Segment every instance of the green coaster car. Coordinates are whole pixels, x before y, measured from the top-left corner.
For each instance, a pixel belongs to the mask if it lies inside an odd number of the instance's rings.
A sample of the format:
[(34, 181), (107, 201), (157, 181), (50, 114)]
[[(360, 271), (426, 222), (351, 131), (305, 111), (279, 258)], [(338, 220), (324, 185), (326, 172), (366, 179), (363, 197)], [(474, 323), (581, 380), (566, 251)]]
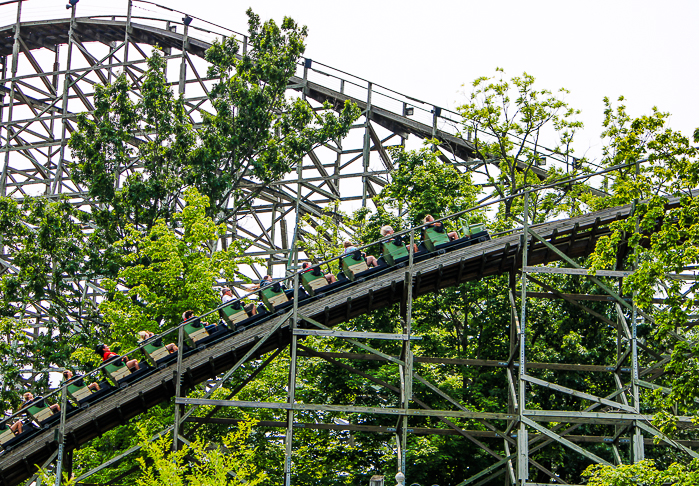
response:
[(168, 349), (162, 344), (162, 340), (163, 339), (159, 338), (152, 341), (147, 342), (141, 349), (145, 356), (147, 361), (153, 366), (157, 366), (158, 361), (170, 355)]
[(104, 368), (105, 375), (110, 383), (115, 386), (118, 386), (118, 382), (127, 376), (131, 374), (131, 371), (121, 357), (118, 357), (109, 362)]
[(368, 268), (366, 261), (359, 250), (353, 252), (343, 256), (341, 260), (342, 271), (351, 281), (355, 280), (357, 274), (367, 270)]
[(398, 236), (382, 243), (383, 256), (387, 264), (391, 266), (395, 265), (397, 260), (404, 258), (409, 256), (408, 251), (400, 236)]
[(267, 307), (270, 311), (274, 311), (276, 306), (278, 306), (288, 301), (289, 300), (280, 284), (278, 282), (276, 283), (264, 286), (260, 291), (262, 300)]
[(54, 415), (54, 413), (46, 403), (43, 398), (39, 397), (27, 408), (27, 412), (36, 422), (40, 424), (48, 419)]
[(490, 240), (490, 236), (484, 224), (482, 223), (474, 223), (470, 224), (467, 220), (461, 220), (463, 235), (470, 237), (474, 242), (481, 242), (485, 241)]
[(76, 403), (80, 403), (80, 401), (85, 399), (91, 395), (92, 391), (85, 383), (82, 377), (72, 381), (68, 384), (67, 389), (68, 394)]
[(434, 251), (437, 246), (450, 242), (448, 235), (443, 225), (426, 227), (424, 233), (424, 243), (427, 250), (431, 252)]
[(228, 326), (231, 330), (235, 330), (235, 325), (240, 322), (248, 318), (248, 316), (244, 309), (244, 308), (240, 301), (236, 301), (230, 305), (223, 307), (219, 310), (219, 314), (221, 318)]
[(185, 336), (185, 341), (192, 347), (196, 347), (196, 343), (200, 340), (205, 338), (209, 336), (209, 333), (201, 322), (200, 318), (194, 318), (189, 321), (184, 325), (183, 329)]
[(315, 296), (316, 291), (328, 285), (327, 280), (321, 271), (319, 267), (315, 267), (310, 270), (304, 272), (300, 275), (302, 283), (304, 287), (310, 296)]

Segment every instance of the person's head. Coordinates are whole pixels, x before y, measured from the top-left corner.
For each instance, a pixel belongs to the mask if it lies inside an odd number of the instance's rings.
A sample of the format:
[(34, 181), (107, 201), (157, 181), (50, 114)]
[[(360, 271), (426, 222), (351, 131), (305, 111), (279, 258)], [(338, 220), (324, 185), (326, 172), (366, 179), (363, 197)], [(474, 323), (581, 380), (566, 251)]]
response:
[(64, 370), (63, 373), (63, 375), (66, 380), (70, 380), (73, 376), (73, 374), (71, 370)]
[(353, 246), (352, 242), (348, 240), (345, 240), (343, 244), (344, 248), (348, 248), (352, 246)]
[(182, 316), (183, 321), (187, 321), (188, 320), (194, 316), (194, 311), (190, 310), (188, 310), (184, 312)]
[(232, 292), (230, 288), (226, 287), (223, 287), (221, 290), (222, 296), (229, 295), (233, 296), (232, 295)]
[(103, 357), (105, 353), (106, 352), (110, 351), (108, 346), (103, 344), (100, 344), (96, 346), (95, 351), (99, 356)]
[(435, 221), (433, 216), (428, 214), (424, 218), (423, 223), (427, 223)]
[(308, 268), (309, 266), (310, 268), (310, 262), (303, 262), (302, 267), (304, 269)]
[(263, 281), (264, 280), (271, 282), (273, 280), (271, 276), (270, 275), (266, 275), (263, 277)]
[(31, 392), (27, 392), (23, 394), (23, 399), (25, 402), (33, 400), (34, 398), (33, 394)]
[(153, 335), (149, 332), (144, 330), (137, 332), (138, 338), (138, 342), (143, 341), (147, 339)]
[(387, 236), (393, 234), (394, 232), (393, 228), (389, 225), (386, 225), (382, 227), (380, 231), (382, 236)]

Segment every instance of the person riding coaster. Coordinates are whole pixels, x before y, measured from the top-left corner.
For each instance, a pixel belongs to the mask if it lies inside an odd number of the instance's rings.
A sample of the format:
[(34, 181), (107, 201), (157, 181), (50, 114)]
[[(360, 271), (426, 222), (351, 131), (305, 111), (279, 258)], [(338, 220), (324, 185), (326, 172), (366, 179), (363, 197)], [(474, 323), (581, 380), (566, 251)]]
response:
[[(358, 249), (353, 243), (346, 239), (343, 244), (344, 249), (342, 254), (347, 255), (358, 251)], [(378, 267), (378, 262), (377, 258), (371, 255), (368, 255), (364, 252), (360, 252), (365, 259), (368, 267)]]
[[(221, 298), (223, 305), (235, 299), (231, 290), (231, 289), (227, 287), (223, 287), (221, 290)], [(241, 305), (249, 318), (257, 314), (257, 307), (255, 303), (247, 303), (241, 302)]]
[(107, 377), (111, 381), (113, 385), (118, 386), (119, 382), (140, 369), (139, 363), (137, 359), (130, 359), (126, 356), (121, 356), (111, 351), (107, 345), (101, 344), (95, 347), (95, 352), (102, 357), (104, 368), (104, 372)]
[(95, 349), (96, 354), (100, 355), (102, 359), (103, 363), (108, 361), (115, 360), (118, 358), (120, 358), (132, 372), (139, 370), (139, 364), (137, 359), (133, 359), (129, 360), (127, 356), (120, 357), (117, 353), (112, 352), (108, 346), (104, 344), (98, 344)]
[[(318, 267), (311, 267), (311, 262), (303, 262), (301, 270), (300, 268), (299, 273), (303, 274), (309, 272), (314, 272), (321, 269)], [(323, 275), (329, 285), (337, 282), (337, 279), (333, 273), (328, 273)]]
[(84, 376), (80, 374), (76, 375), (70, 370), (63, 370), (63, 381), (67, 386), (68, 395), (77, 403), (80, 404), (84, 400), (102, 389), (96, 381), (88, 384), (85, 383)]
[[(381, 227), (380, 232), (383, 238), (384, 237), (391, 237), (394, 233), (394, 229), (389, 225), (385, 225)], [(419, 250), (417, 244), (416, 245), (414, 242), (413, 249), (416, 254)], [(405, 247), (408, 252), (410, 251), (410, 247), (409, 243), (405, 243)], [(383, 242), (387, 242), (387, 240), (383, 240)]]
[[(435, 219), (432, 215), (428, 214), (423, 218), (423, 224), (432, 223), (422, 229), (422, 240), (424, 241), (426, 238), (426, 229), (434, 227), (435, 228), (439, 228), (443, 226), (441, 222), (435, 222)], [(459, 238), (458, 232), (454, 231), (446, 233), (450, 241), (453, 241)], [(465, 237), (468, 238), (468, 236)]]
[(162, 338), (158, 337), (156, 338), (154, 332), (143, 330), (137, 333), (137, 340), (146, 359), (150, 364), (156, 366), (168, 357), (172, 357), (179, 349), (177, 345), (173, 343), (163, 345)]
[[(60, 404), (54, 404), (48, 405), (41, 396), (34, 397), (30, 391), (23, 394), (23, 401), (18, 410), (18, 412), (22, 411), (26, 409), (28, 415), (38, 423), (40, 424), (48, 419), (52, 416), (60, 412)], [(22, 434), (24, 427), (22, 420), (19, 420), (10, 426), (10, 430), (16, 435)]]
[[(35, 398), (31, 392), (27, 392), (23, 394), (23, 401), (17, 411), (17, 413), (22, 411), (26, 409), (27, 410), (37, 403), (44, 399), (40, 396)], [(20, 419), (13, 423), (10, 427), (10, 431), (16, 436), (21, 435), (24, 430), (24, 422)], [(48, 407), (52, 415), (53, 414), (60, 412), (60, 405), (56, 404), (53, 404)]]

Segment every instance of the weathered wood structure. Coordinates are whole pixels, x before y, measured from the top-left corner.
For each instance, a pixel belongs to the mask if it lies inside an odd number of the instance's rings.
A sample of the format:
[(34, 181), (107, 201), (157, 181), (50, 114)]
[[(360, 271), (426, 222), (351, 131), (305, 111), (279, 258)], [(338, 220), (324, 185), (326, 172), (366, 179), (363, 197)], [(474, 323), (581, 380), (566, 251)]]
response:
[[(410, 475), (406, 462), (407, 434), (459, 435), (492, 456), (493, 464), (459, 484), (530, 484), (528, 471), (533, 467), (557, 482), (560, 476), (532, 459), (533, 452), (551, 443), (564, 444), (592, 462), (609, 462), (586, 448), (588, 444), (607, 444), (617, 463), (623, 462), (619, 449), (629, 444), (633, 461), (644, 458), (644, 446), (657, 437), (695, 458), (696, 441), (672, 441), (653, 429), (640, 407), (639, 387), (656, 388), (668, 358), (665, 350), (651, 350), (635, 336), (639, 316), (633, 303), (610, 288), (603, 278), (625, 278), (629, 271), (606, 271), (589, 277), (601, 285), (605, 295), (570, 295), (544, 285), (534, 274), (546, 272), (588, 275), (568, 259), (589, 255), (612, 221), (630, 216), (631, 206), (530, 227), (525, 217), (523, 229), (483, 243), (407, 265), (299, 306), (296, 298), (292, 307), (260, 325), (188, 355), (73, 415), (28, 442), (0, 454), (0, 484), (19, 484), (35, 473), (34, 464), (50, 464), (78, 446), (173, 396), (178, 404), (269, 408), (287, 411), (287, 421), (267, 421), (258, 425), (286, 429), (287, 457), (284, 466), (286, 484), (293, 484), (293, 429), (299, 426), (294, 412), (320, 410), (396, 416), (397, 427), (311, 423), (302, 425), (310, 429), (371, 431), (396, 437), (398, 470)], [(66, 162), (70, 156), (66, 146), (79, 112), (91, 111), (95, 83), (107, 83), (123, 70), (138, 88), (149, 46), (159, 45), (180, 77), (171, 81), (184, 95), (193, 123), (200, 122), (199, 110), (207, 109), (207, 92), (215, 81), (204, 77), (203, 55), (215, 36), (237, 35), (245, 49), (246, 37), (209, 24), (205, 29), (163, 17), (135, 16), (133, 8), (139, 2), (129, 0), (127, 12), (80, 18), (74, 5), (66, 19), (23, 20), (19, 1), (16, 23), (0, 29), (1, 115), (0, 195), (21, 199), (27, 195), (68, 196), (78, 207), (92, 204), (83, 189), (72, 182)], [(299, 256), (293, 252), (295, 235), (303, 237), (293, 225), (297, 214), (319, 216), (329, 203), (367, 203), (390, 178), (393, 165), (386, 147), (404, 143), (408, 136), (440, 139), (439, 156), (465, 171), (490, 162), (479, 160), (470, 141), (459, 136), (460, 120), (458, 115), (305, 59), (288, 89), (317, 105), (326, 101), (337, 107), (349, 98), (360, 106), (363, 117), (346, 140), (311, 153), (293, 175), (278, 183), (263, 187), (251, 178), (246, 179), (245, 190), (256, 194), (251, 211), (233, 213), (227, 239), (246, 238), (252, 243), (251, 255), (267, 258), (267, 273)], [(498, 360), (453, 360), (413, 355), (411, 317), (413, 297), (498, 274), (510, 274), (510, 354)], [(524, 297), (565, 299), (618, 329), (618, 352), (613, 366), (569, 363), (531, 363), (526, 358), (526, 302)], [(396, 394), (398, 407), (382, 408), (299, 403), (294, 396), (297, 359), (320, 357)], [(509, 400), (507, 410), (476, 412), (465, 409), (463, 405), (414, 372), (414, 363), (442, 363), (504, 369)], [(187, 398), (186, 391), (201, 382), (215, 378), (220, 386), (244, 363), (271, 353), (255, 372), (235, 389), (242, 388), (277, 355), (288, 350), (291, 360), (289, 395), (285, 404)], [(539, 369), (613, 374), (617, 387), (604, 398), (540, 379), (528, 371)], [(395, 304), (402, 305), (402, 334), (383, 335), (334, 330), (335, 326), (353, 318)], [(526, 406), (528, 387), (544, 387), (591, 404), (574, 410), (529, 410)], [(339, 359), (391, 361), (400, 368), (400, 388), (358, 370)], [(369, 354), (319, 352), (298, 342), (308, 335), (342, 337)], [(415, 381), (451, 403), (450, 409), (433, 410), (412, 393)], [(403, 346), (399, 356), (386, 355), (356, 340), (363, 337), (399, 340)], [(177, 438), (183, 422), (235, 423), (230, 419), (191, 417), (192, 409), (177, 410), (173, 431)], [(584, 306), (585, 300), (605, 300), (617, 310), (616, 322)], [(579, 424), (614, 425), (614, 432), (595, 436), (573, 434)], [(446, 428), (410, 428), (410, 419), (419, 416), (439, 417)], [(488, 430), (463, 430), (449, 418), (473, 418)], [(84, 292), (98, 303), (101, 297), (100, 282), (79, 282)], [(0, 272), (12, 272), (12, 254), (0, 254)], [(26, 311), (40, 329), (45, 315), (39, 307)], [(651, 356), (649, 366), (640, 369), (638, 355), (641, 348)], [(527, 282), (535, 282), (547, 292), (527, 292)], [(556, 260), (565, 262), (568, 268), (540, 267)], [(123, 178), (139, 168), (136, 164), (124, 170)], [(531, 168), (542, 178), (547, 174), (541, 167)], [(253, 269), (259, 278), (266, 269)]]

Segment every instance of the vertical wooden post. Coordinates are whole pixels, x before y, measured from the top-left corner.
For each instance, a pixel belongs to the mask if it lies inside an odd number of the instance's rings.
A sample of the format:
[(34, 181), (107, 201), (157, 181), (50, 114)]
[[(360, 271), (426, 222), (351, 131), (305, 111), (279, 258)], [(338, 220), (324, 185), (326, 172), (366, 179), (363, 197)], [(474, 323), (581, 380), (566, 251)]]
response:
[[(181, 396), (182, 374), (182, 362), (184, 351), (184, 323), (181, 323), (178, 330), (178, 351), (176, 369), (173, 378), (175, 381), (175, 399), (180, 398)], [(172, 450), (176, 452), (179, 448), (179, 438), (180, 418), (185, 406), (176, 404), (175, 408)]]
[(181, 59), (179, 80), (178, 89), (178, 93), (183, 96), (185, 92), (186, 82), (186, 63), (188, 39), (188, 31), (189, 27), (185, 22), (184, 29)]
[[(8, 122), (12, 121), (13, 116), (14, 98), (16, 87), (16, 80), (18, 64), (18, 59), (20, 44), (20, 35), (21, 17), (22, 1), (17, 1), (17, 11), (16, 22), (14, 30), (14, 37), (11, 72), (10, 96), (8, 110)], [(6, 129), (5, 159), (0, 177), (0, 196), (6, 196), (6, 188), (10, 154), (10, 150), (12, 135), (12, 130), (11, 125), (9, 122)], [(6, 71), (6, 67), (3, 65), (3, 71)]]
[[(404, 277), (405, 304), (403, 318), (403, 333), (405, 336), (402, 347), (401, 359), (406, 364), (400, 367), (401, 377), (401, 388), (400, 392), (401, 398), (401, 407), (407, 412), (410, 406), (413, 392), (413, 354), (411, 348), (412, 316), (413, 290), (414, 254), (415, 237), (413, 229), (410, 234), (408, 267)], [(400, 417), (400, 427), (397, 427), (398, 463), (398, 472), (406, 476), (407, 452), (408, 416), (407, 413)]]
[(62, 107), (61, 113), (62, 115), (62, 131), (59, 158), (54, 176), (53, 185), (51, 189), (51, 194), (56, 194), (61, 192), (61, 181), (63, 177), (63, 165), (65, 158), (65, 151), (68, 139), (68, 119), (67, 121), (69, 92), (72, 84), (71, 65), (72, 67), (72, 54), (73, 38), (75, 26), (75, 20), (77, 4), (72, 6), (71, 13), (71, 17), (68, 40), (68, 47), (66, 66), (66, 70), (64, 80)]
[(369, 81), (367, 91), (367, 106), (365, 114), (365, 128), (363, 150), (363, 161), (362, 190), (362, 207), (366, 207), (368, 191), (367, 184), (369, 183), (366, 174), (368, 171), (370, 159), (370, 146), (371, 142), (370, 131), (371, 105), (373, 84)]
[(520, 422), (517, 440), (517, 449), (518, 459), (517, 478), (521, 485), (525, 484), (528, 478), (528, 443), (527, 430), (523, 420), (524, 412), (526, 408), (526, 383), (522, 378), (526, 373), (526, 302), (527, 274), (524, 270), (528, 263), (528, 252), (529, 236), (528, 231), (529, 223), (528, 219), (529, 203), (529, 192), (525, 192), (524, 197), (523, 227), (522, 242), (522, 268), (521, 291), (521, 305), (520, 328), (519, 345), (520, 349), (519, 358), (519, 375), (518, 373), (519, 404), (518, 413)]
[[(290, 358), (289, 381), (287, 399), (287, 403), (292, 406), (287, 412), (287, 422), (285, 442), (284, 485), (291, 486), (293, 451), (293, 427), (295, 414), (293, 408), (295, 401), (295, 393), (298, 355), (297, 352), (297, 336), (292, 332), (298, 325), (298, 311), (300, 276), (298, 271), (299, 253), (298, 239), (300, 224), (301, 183), (302, 177), (303, 161), (299, 161), (296, 168), (297, 176), (297, 185), (296, 206), (295, 227), (294, 236), (291, 249), (293, 257), (293, 263), (290, 267), (294, 273), (293, 284), (293, 301), (292, 316), (290, 324), (291, 343), (290, 352)], [(308, 64), (304, 72), (304, 77), (306, 77)]]

